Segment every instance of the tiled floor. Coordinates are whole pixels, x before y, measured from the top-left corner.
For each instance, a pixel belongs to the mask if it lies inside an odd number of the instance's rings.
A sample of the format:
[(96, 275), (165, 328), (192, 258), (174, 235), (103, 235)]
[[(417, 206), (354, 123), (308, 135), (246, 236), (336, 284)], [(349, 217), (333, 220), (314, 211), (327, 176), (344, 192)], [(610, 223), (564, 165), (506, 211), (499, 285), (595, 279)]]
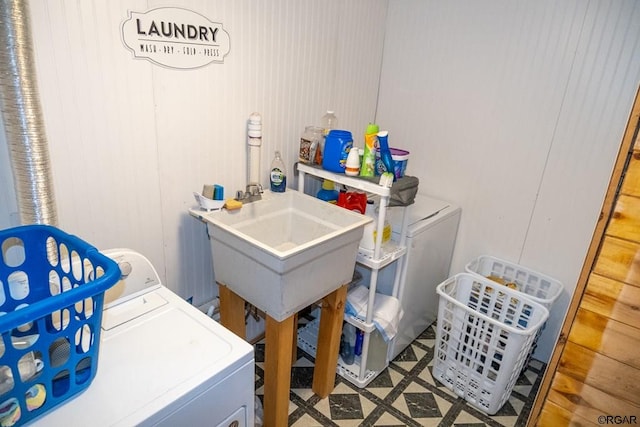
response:
[[(298, 359), (292, 370), (289, 416), (289, 426), (301, 427), (322, 426), (461, 426), (469, 427), (492, 426), (525, 426), (526, 422), (545, 367), (542, 362), (533, 359), (528, 368), (520, 377), (509, 400), (497, 414), (490, 417), (468, 405), (431, 376), (433, 349), (435, 342), (435, 325), (432, 325), (402, 353), (376, 378), (364, 390), (359, 388), (336, 374), (336, 389), (325, 399), (321, 399), (312, 392), (313, 357), (298, 348)], [(257, 343), (256, 348), (256, 393), (262, 401), (263, 392), (264, 343)]]

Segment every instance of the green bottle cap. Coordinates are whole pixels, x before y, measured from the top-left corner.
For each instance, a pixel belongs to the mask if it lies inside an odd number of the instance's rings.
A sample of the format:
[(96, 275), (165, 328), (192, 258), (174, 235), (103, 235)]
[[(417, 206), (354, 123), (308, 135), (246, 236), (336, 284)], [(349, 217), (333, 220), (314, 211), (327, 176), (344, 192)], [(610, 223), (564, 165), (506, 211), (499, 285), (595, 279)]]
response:
[(379, 126), (378, 125), (373, 123), (369, 123), (366, 130), (366, 134), (377, 134), (379, 130)]

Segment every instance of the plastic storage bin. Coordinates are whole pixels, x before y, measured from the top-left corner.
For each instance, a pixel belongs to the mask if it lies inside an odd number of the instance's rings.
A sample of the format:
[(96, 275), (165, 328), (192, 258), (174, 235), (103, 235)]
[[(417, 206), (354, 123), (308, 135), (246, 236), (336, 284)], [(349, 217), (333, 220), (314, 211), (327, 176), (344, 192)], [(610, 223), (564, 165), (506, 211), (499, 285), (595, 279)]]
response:
[(120, 280), (120, 271), (116, 263), (85, 242), (54, 227), (43, 225), (30, 225), (0, 231), (0, 310), (4, 315), (0, 316), (0, 426), (21, 425), (40, 416), (88, 387), (97, 371), (104, 292)]
[(471, 405), (490, 415), (495, 414), (508, 399), (525, 362), (536, 333), (548, 317), (548, 310), (542, 305), (532, 300), (523, 294), (476, 275), (468, 273), (459, 273), (438, 285), (439, 307), (433, 373), (433, 377), (463, 398)]

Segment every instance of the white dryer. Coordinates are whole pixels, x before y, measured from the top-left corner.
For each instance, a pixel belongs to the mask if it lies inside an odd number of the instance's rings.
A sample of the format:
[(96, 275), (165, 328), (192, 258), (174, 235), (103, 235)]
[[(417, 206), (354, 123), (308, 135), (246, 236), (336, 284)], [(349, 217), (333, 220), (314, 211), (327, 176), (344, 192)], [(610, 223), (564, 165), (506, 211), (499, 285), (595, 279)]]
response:
[(254, 425), (254, 350), (252, 346), (207, 316), (162, 285), (157, 273), (148, 259), (136, 252), (125, 249), (102, 251), (119, 263), (124, 278), (106, 293), (97, 373), (92, 383), (85, 391), (35, 421), (36, 426), (178, 426), (229, 426), (238, 427)]

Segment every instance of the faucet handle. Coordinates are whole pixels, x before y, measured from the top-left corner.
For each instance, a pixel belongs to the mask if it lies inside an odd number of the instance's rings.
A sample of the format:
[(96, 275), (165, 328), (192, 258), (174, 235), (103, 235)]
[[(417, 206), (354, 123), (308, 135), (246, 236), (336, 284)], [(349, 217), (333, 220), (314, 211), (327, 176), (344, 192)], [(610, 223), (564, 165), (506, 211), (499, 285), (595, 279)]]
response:
[(251, 183), (253, 184), (248, 184), (246, 187), (246, 192), (248, 196), (254, 196), (259, 195), (263, 193), (263, 188), (261, 184), (255, 183)]

